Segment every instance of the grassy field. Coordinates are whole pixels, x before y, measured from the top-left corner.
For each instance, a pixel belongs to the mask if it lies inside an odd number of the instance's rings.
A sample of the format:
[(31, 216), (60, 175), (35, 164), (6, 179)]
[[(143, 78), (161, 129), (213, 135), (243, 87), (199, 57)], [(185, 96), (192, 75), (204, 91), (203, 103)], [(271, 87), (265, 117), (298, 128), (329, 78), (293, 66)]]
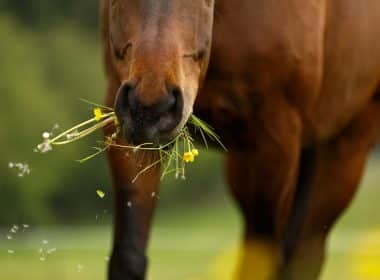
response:
[[(149, 275), (151, 280), (219, 280), (230, 279), (235, 260), (235, 254), (238, 244), (240, 227), (238, 214), (228, 197), (224, 197), (222, 200), (210, 201), (210, 208), (199, 210), (196, 206), (180, 211), (176, 209), (175, 214), (159, 214), (154, 227), (149, 254), (151, 258)], [(12, 239), (7, 239), (8, 229), (2, 229), (0, 241), (0, 279), (13, 280), (33, 279), (40, 280), (50, 279), (59, 280), (91, 280), (104, 279), (110, 242), (110, 229), (106, 217), (101, 216), (97, 221), (100, 226), (88, 227), (77, 227), (37, 228), (32, 225), (26, 229), (20, 228), (17, 233), (12, 235)], [(328, 260), (323, 273), (322, 280), (345, 279), (345, 280), (380, 279), (380, 204), (378, 200), (380, 189), (380, 161), (372, 159), (370, 163), (361, 189), (352, 205), (340, 221), (329, 240)]]

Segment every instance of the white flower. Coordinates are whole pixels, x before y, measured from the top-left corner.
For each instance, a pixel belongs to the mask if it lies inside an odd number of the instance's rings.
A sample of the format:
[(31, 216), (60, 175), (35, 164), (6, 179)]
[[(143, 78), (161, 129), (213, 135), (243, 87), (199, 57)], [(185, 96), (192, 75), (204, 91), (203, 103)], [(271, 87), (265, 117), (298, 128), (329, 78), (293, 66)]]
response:
[(49, 139), (45, 139), (42, 143), (37, 146), (37, 152), (44, 153), (46, 153), (52, 150), (52, 146), (48, 140)]
[(50, 133), (48, 132), (43, 132), (42, 137), (44, 138), (42, 139), (46, 139), (45, 140), (50, 138)]

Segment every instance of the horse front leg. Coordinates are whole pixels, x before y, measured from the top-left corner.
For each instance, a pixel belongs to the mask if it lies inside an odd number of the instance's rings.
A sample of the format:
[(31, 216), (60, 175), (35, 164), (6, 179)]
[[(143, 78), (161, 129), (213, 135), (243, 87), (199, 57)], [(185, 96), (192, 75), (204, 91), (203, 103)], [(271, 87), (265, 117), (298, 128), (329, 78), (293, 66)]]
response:
[(141, 152), (131, 153), (128, 155), (121, 151), (116, 149), (111, 149), (108, 153), (109, 162), (113, 179), (115, 199), (114, 234), (113, 249), (109, 266), (108, 275), (108, 280), (142, 280), (146, 278), (147, 263), (146, 250), (153, 213), (155, 208), (156, 196), (151, 194), (156, 193), (159, 185), (159, 167), (156, 166), (148, 170), (139, 176), (136, 181), (133, 181), (138, 172), (153, 160), (154, 155)]
[(297, 115), (290, 107), (283, 104), (275, 111), (276, 113), (262, 118), (265, 129), (258, 131), (252, 139), (252, 145), (241, 150), (230, 151), (227, 161), (228, 179), (232, 194), (237, 201), (242, 213), (245, 228), (240, 261), (238, 265), (237, 280), (269, 280), (277, 277), (283, 261), (282, 242), (286, 224), (291, 208), (295, 190), (301, 145), (301, 122)]

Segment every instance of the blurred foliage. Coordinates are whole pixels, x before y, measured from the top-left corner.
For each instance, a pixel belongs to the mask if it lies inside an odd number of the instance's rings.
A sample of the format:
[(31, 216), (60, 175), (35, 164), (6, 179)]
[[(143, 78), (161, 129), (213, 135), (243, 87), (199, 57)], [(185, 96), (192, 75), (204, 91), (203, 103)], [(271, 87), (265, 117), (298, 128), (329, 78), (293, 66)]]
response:
[[(0, 161), (0, 224), (56, 222), (73, 223), (90, 223), (94, 221), (93, 217), (104, 210), (111, 211), (111, 187), (104, 155), (81, 165), (74, 161), (91, 153), (90, 147), (94, 146), (100, 135), (96, 135), (78, 143), (56, 149), (49, 153), (42, 155), (33, 152), (34, 147), (41, 142), (42, 131), (49, 131), (57, 122), (63, 129), (87, 118), (91, 113), (91, 108), (77, 99), (84, 98), (101, 103), (105, 86), (102, 70), (99, 42), (96, 35), (78, 30), (75, 25), (57, 25), (43, 31), (30, 31), (12, 17), (2, 14), (0, 18), (0, 38), (7, 38), (0, 43), (0, 91), (2, 97), (0, 115), (0, 145), (2, 149)], [(218, 161), (218, 155), (211, 153), (203, 153), (189, 171), (189, 179), (183, 182), (170, 179), (165, 180), (162, 187), (161, 203), (164, 207), (170, 204), (170, 209), (180, 205), (185, 207), (188, 203), (207, 204), (217, 190), (215, 186), (220, 185), (219, 168), (213, 167)], [(31, 174), (22, 178), (17, 177), (16, 171), (8, 168), (8, 162), (27, 162), (31, 168)], [(104, 199), (99, 199), (95, 192), (96, 188), (104, 190), (107, 194)]]
[(71, 0), (36, 0), (32, 1), (28, 0), (0, 0), (0, 11), (6, 11), (19, 21), (29, 28), (45, 28), (63, 21), (73, 22), (80, 28), (94, 31), (97, 30), (97, 25), (99, 0), (83, 0), (79, 1)]

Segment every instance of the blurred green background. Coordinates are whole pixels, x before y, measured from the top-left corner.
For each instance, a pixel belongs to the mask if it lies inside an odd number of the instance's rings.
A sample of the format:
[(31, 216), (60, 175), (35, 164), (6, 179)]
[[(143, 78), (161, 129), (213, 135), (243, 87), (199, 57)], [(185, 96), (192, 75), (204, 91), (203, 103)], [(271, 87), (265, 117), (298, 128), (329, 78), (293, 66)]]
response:
[[(91, 115), (91, 108), (77, 99), (84, 98), (101, 103), (105, 89), (100, 54), (97, 20), (98, 2), (93, 0), (59, 0), (52, 1), (0, 0), (0, 90), (1, 94), (0, 127), (0, 279), (104, 279), (110, 244), (112, 208), (112, 195), (107, 166), (103, 155), (82, 165), (74, 161), (89, 154), (99, 135), (43, 155), (34, 153), (33, 149), (41, 140), (42, 131), (50, 131), (56, 123), (65, 128)], [(150, 249), (151, 262), (150, 279), (164, 280), (179, 279), (229, 279), (234, 265), (241, 227), (239, 214), (229, 196), (223, 181), (223, 165), (220, 154), (204, 151), (198, 162), (191, 167), (187, 181), (177, 181), (171, 178), (166, 179), (161, 186), (160, 203), (155, 222)], [(380, 192), (380, 159), (374, 152), (360, 191), (351, 207), (342, 218), (330, 239), (328, 260), (322, 279), (380, 279), (380, 206), (378, 199)], [(32, 171), (29, 176), (18, 177), (16, 170), (8, 167), (10, 162), (28, 163)], [(102, 189), (107, 195), (101, 200), (95, 193), (95, 189)]]

